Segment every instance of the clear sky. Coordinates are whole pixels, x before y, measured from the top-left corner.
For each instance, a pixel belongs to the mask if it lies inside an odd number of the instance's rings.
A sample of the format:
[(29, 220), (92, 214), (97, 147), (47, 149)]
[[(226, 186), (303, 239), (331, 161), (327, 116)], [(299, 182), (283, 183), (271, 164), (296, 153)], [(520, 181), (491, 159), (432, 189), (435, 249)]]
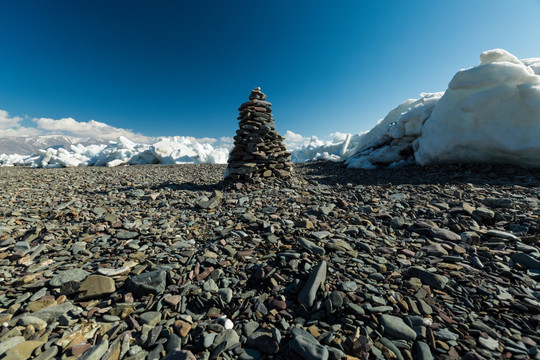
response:
[(260, 85), (272, 103), (278, 131), (290, 130), (303, 135), (323, 136), (335, 131), (356, 133), (370, 129), (393, 108), (406, 99), (418, 97), (421, 92), (443, 91), (458, 69), (477, 65), (481, 51), (502, 47), (519, 58), (540, 57), (540, 0), (462, 0), (440, 1), (427, 0), (259, 1), (182, 1), (20, 0), (0, 2), (0, 132), (12, 134), (49, 131), (70, 126), (68, 122), (48, 123), (37, 119), (46, 118), (55, 120), (70, 118), (87, 130), (92, 129), (91, 120), (150, 136), (186, 135), (200, 137), (232, 136), (237, 128), (237, 108), (248, 96), (253, 87)]

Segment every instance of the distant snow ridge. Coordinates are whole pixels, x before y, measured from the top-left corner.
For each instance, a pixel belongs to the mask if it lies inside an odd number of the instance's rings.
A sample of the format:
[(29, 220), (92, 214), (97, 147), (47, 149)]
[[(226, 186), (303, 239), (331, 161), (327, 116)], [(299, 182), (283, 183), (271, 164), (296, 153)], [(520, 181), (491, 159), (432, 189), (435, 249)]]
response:
[[(111, 167), (124, 165), (167, 164), (191, 163), (196, 164), (208, 163), (215, 164), (226, 164), (232, 144), (225, 139), (219, 141), (214, 139), (197, 139), (189, 137), (178, 136), (158, 139), (154, 144), (138, 144), (124, 137), (119, 137), (117, 141), (111, 141), (107, 144), (94, 145), (70, 144), (68, 149), (55, 147), (39, 150), (34, 154), (29, 156), (8, 154), (0, 154), (0, 166), (24, 166), (48, 168), (88, 166), (106, 166)], [(332, 141), (324, 141), (314, 137), (306, 138), (288, 131), (285, 135), (289, 141), (286, 146), (291, 150), (294, 162), (305, 162), (320, 159), (339, 161), (344, 160), (345, 151), (354, 148), (360, 136), (334, 132)], [(214, 140), (219, 143), (213, 146)]]
[(394, 166), (415, 162), (421, 165), (441, 163), (485, 162), (494, 163), (509, 163), (523, 166), (540, 167), (540, 96), (540, 58), (519, 60), (513, 55), (499, 48), (481, 53), (479, 66), (459, 71), (454, 77), (445, 93), (422, 94), (420, 99), (406, 101), (393, 110), (369, 132), (360, 138), (360, 142), (346, 161), (349, 167), (373, 168), (380, 164)]
[(226, 163), (229, 150), (225, 147), (214, 148), (211, 144), (203, 144), (185, 137), (163, 138), (151, 145), (147, 144), (137, 144), (122, 136), (116, 141), (111, 141), (106, 145), (92, 145), (86, 146), (79, 144), (71, 145), (69, 150), (62, 148), (58, 149), (52, 148), (41, 150), (32, 156), (10, 155), (0, 154), (0, 165), (9, 166), (18, 165), (47, 168), (89, 166), (106, 166), (110, 167), (122, 165), (165, 164), (194, 163)]

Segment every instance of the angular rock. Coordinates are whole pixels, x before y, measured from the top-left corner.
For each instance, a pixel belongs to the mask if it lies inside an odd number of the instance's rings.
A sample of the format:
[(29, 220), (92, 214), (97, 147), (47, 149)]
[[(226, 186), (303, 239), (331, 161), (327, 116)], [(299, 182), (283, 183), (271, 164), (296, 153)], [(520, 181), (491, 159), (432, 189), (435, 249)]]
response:
[(101, 275), (90, 275), (82, 282), (78, 290), (77, 299), (78, 301), (94, 299), (104, 297), (115, 292), (116, 288), (114, 280), (109, 277)]
[(417, 336), (416, 332), (404, 322), (401, 318), (392, 315), (384, 314), (381, 317), (381, 323), (384, 328), (384, 333), (392, 337), (397, 339), (401, 339), (411, 341), (415, 340)]
[(166, 287), (166, 279), (167, 275), (165, 271), (161, 270), (156, 270), (148, 272), (129, 278), (126, 284), (127, 290), (133, 292), (134, 295), (141, 297), (150, 294), (159, 294), (164, 292)]
[(309, 309), (313, 304), (315, 300), (317, 291), (326, 278), (327, 266), (326, 261), (322, 261), (312, 270), (306, 283), (298, 295), (298, 299), (299, 303)]

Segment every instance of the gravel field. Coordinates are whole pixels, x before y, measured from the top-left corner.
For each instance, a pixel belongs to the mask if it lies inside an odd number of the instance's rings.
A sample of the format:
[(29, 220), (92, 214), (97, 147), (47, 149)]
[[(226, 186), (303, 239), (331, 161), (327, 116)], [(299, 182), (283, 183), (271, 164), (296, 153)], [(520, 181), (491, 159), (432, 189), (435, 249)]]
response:
[(0, 168), (0, 359), (408, 359), (540, 359), (540, 171), (500, 165), (456, 165), (370, 170), (348, 169), (332, 161), (295, 165), (293, 178), (273, 178), (248, 182), (222, 181), (226, 165), (155, 165), (103, 168), (28, 169), (20, 167)]

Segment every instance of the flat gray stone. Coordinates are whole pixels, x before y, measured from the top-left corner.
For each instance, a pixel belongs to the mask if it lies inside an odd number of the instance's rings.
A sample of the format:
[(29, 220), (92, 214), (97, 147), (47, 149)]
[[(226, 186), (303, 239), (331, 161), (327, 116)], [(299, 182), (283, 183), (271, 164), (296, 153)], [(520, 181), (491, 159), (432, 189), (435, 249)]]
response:
[(236, 331), (235, 331), (231, 329), (227, 329), (229, 330), (225, 330), (218, 334), (214, 341), (214, 346), (217, 347), (221, 345), (223, 343), (225, 343), (223, 350), (224, 351), (228, 350), (230, 348), (234, 345), (240, 342), (240, 339)]
[(444, 289), (448, 280), (447, 278), (440, 275), (432, 273), (422, 268), (416, 266), (408, 267), (407, 273), (408, 271), (409, 276), (417, 277), (421, 280), (423, 284), (429, 285), (429, 286), (440, 290)]
[(329, 353), (327, 348), (319, 343), (313, 336), (306, 336), (305, 333), (299, 332), (294, 333), (294, 338), (290, 345), (293, 350), (300, 355), (303, 359), (308, 360), (327, 360), (329, 357)]
[(79, 360), (100, 360), (102, 356), (106, 353), (107, 350), (109, 345), (108, 340), (104, 340), (99, 343), (95, 345), (87, 351), (80, 357), (79, 356)]
[(358, 288), (358, 286), (356, 282), (352, 281), (346, 281), (340, 284), (340, 290), (344, 291), (345, 292), (353, 292), (357, 290)]
[(79, 282), (83, 280), (91, 274), (84, 270), (77, 268), (73, 268), (75, 269), (71, 269), (58, 272), (49, 282), (49, 285), (55, 287), (61, 287), (65, 283), (72, 281)]
[(430, 231), (431, 235), (435, 238), (438, 238), (443, 240), (454, 241), (460, 241), (462, 237), (458, 234), (449, 230), (432, 227), (431, 226)]
[(478, 339), (478, 343), (479, 341), (480, 345), (487, 349), (492, 351), (496, 351), (497, 350), (499, 346), (499, 342), (496, 340), (488, 336), (487, 339), (481, 336)]
[(410, 327), (400, 318), (392, 315), (385, 314), (381, 316), (381, 323), (384, 328), (384, 333), (394, 338), (406, 340), (411, 341), (415, 340), (417, 336), (416, 332)]
[(325, 252), (326, 253), (324, 248), (317, 245), (311, 241), (308, 240), (302, 237), (298, 237), (298, 244), (303, 248), (309, 252), (315, 255), (325, 255)]
[(18, 321), (19, 324), (24, 326), (33, 325), (36, 329), (40, 330), (45, 328), (47, 326), (47, 322), (37, 317), (29, 315), (26, 315), (19, 318)]
[(57, 346), (56, 345), (52, 345), (51, 347), (41, 353), (41, 354), (34, 358), (34, 360), (51, 360), (55, 358), (59, 351)]
[(489, 229), (491, 230), (488, 230), (487, 235), (491, 237), (496, 237), (504, 239), (513, 240), (519, 240), (519, 238), (513, 234), (508, 232), (493, 229)]
[(218, 295), (225, 304), (228, 304), (232, 299), (234, 295), (233, 290), (230, 288), (222, 288), (218, 290)]
[(53, 322), (74, 308), (73, 304), (69, 302), (65, 302), (59, 305), (55, 305), (45, 308), (33, 313), (32, 316), (39, 318), (49, 323)]
[(120, 231), (115, 234), (115, 237), (119, 239), (126, 240), (135, 238), (139, 235), (138, 232), (130, 231)]
[(156, 326), (159, 322), (161, 320), (162, 316), (161, 312), (155, 311), (148, 311), (139, 315), (139, 317), (143, 324), (146, 324), (152, 326)]
[(416, 353), (416, 359), (421, 360), (433, 360), (434, 358), (429, 347), (425, 342), (421, 341), (417, 341), (415, 344), (414, 349)]
[(131, 277), (126, 283), (127, 289), (132, 292), (137, 296), (144, 296), (150, 294), (159, 294), (165, 291), (166, 285), (166, 272), (161, 270), (156, 270), (149, 272), (143, 273), (139, 275)]
[(382, 344), (392, 351), (396, 356), (397, 358), (397, 360), (404, 360), (400, 350), (399, 349), (392, 341), (385, 337), (382, 337), (380, 340)]
[(303, 305), (307, 308), (311, 308), (315, 300), (317, 291), (320, 286), (326, 279), (327, 265), (326, 261), (321, 261), (312, 271), (309, 276), (308, 280), (300, 292), (298, 299), (299, 303)]
[(167, 352), (171, 352), (177, 350), (181, 350), (181, 343), (182, 341), (180, 337), (174, 333), (171, 333), (168, 337), (167, 343), (165, 348)]
[(459, 337), (459, 335), (450, 331), (449, 329), (445, 328), (434, 332), (435, 338), (440, 340), (447, 341), (454, 341), (458, 339)]
[(265, 354), (272, 355), (276, 354), (279, 350), (279, 345), (277, 341), (273, 337), (272, 333), (265, 329), (259, 329), (250, 335), (247, 340), (246, 345), (251, 348), (254, 348), (261, 352)]
[(10, 338), (9, 338), (1, 342), (0, 343), (0, 355), (1, 355), (7, 352), (8, 350), (25, 341), (25, 338), (22, 336), (15, 336)]
[(523, 266), (529, 270), (540, 270), (540, 261), (525, 253), (519, 252), (515, 253), (511, 256), (511, 261), (515, 264), (519, 264)]
[(248, 337), (252, 334), (258, 329), (260, 325), (258, 322), (251, 320), (248, 322), (243, 324), (243, 332), (244, 336)]
[(210, 278), (211, 279), (209, 279), (203, 283), (203, 290), (212, 293), (217, 293), (219, 289), (217, 285), (214, 280)]

